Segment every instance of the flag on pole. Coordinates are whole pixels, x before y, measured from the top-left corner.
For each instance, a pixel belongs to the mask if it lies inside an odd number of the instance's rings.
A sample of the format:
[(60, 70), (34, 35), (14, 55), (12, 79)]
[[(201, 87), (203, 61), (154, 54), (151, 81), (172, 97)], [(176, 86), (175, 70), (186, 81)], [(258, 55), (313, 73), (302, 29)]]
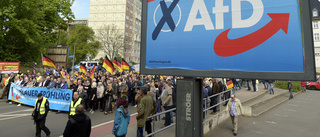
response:
[(107, 69), (105, 70), (107, 71), (112, 74), (113, 74), (114, 71), (114, 67), (110, 60), (109, 60), (107, 56), (105, 56), (103, 64), (103, 68)]
[(77, 79), (75, 79), (74, 82), (75, 85), (77, 85)]
[(45, 66), (52, 67), (56, 68), (55, 63), (54, 61), (42, 54), (41, 53), (42, 57), (42, 65)]
[(131, 76), (133, 72), (133, 69), (130, 65), (129, 68), (129, 72)]
[(80, 64), (79, 72), (81, 72), (85, 74), (85, 76), (87, 72), (87, 68), (82, 64)]
[(130, 70), (129, 65), (122, 57), (121, 68), (124, 70)]
[(57, 61), (57, 70), (59, 70), (59, 65)]
[(81, 75), (82, 79), (85, 79), (85, 75), (83, 74)]
[(46, 67), (44, 65), (43, 68), (44, 72), (46, 72)]
[(94, 77), (95, 69), (95, 65), (94, 65), (91, 72), (90, 77), (92, 80)]
[(35, 66), (35, 65), (34, 63), (33, 70), (33, 74), (36, 75)]
[(70, 79), (70, 75), (68, 73), (67, 75), (67, 79)]
[(119, 60), (118, 61), (117, 57), (114, 57), (113, 61), (112, 62), (114, 66), (114, 68), (118, 70), (118, 71), (122, 73), (123, 71), (121, 68), (121, 64)]

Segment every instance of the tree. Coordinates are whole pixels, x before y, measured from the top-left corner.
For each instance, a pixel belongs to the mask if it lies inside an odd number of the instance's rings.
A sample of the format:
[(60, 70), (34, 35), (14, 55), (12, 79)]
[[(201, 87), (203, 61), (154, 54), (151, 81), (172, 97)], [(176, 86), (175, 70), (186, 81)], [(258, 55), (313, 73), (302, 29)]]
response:
[(118, 29), (115, 25), (110, 25), (106, 26), (102, 26), (99, 30), (96, 31), (96, 37), (101, 43), (102, 47), (101, 47), (104, 52), (108, 55), (109, 59), (111, 59), (112, 60), (114, 56), (117, 56), (122, 55), (123, 48), (124, 44), (124, 32), (122, 29)]
[(57, 39), (57, 33), (53, 30), (61, 29), (66, 30), (67, 26), (67, 21), (71, 22), (74, 17), (71, 8), (70, 8), (74, 0), (2, 0), (0, 6), (0, 55), (1, 53), (0, 60), (3, 61), (13, 61), (32, 62), (37, 61), (38, 63), (41, 59), (41, 53), (45, 53), (45, 49), (49, 46), (53, 46)]
[(74, 54), (74, 45), (76, 48), (76, 56), (75, 54), (76, 60), (76, 64), (80, 62), (81, 60), (85, 60), (90, 56), (95, 57), (97, 54), (100, 47), (100, 42), (94, 39), (94, 32), (90, 27), (80, 24), (82, 25), (76, 25), (74, 30), (70, 32), (72, 33), (71, 34), (68, 39), (67, 44), (68, 45), (70, 46), (69, 54), (72, 55)]

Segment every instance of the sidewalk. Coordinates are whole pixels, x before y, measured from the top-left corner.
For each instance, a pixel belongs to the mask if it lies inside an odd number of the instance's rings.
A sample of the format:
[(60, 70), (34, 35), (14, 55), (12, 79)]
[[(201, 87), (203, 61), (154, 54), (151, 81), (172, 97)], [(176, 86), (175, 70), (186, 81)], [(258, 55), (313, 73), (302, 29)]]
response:
[[(254, 98), (266, 93), (266, 91), (263, 86), (263, 84), (258, 84), (258, 90), (257, 92), (253, 92), (253, 88), (251, 86), (252, 90), (251, 91), (247, 91), (247, 88), (243, 87), (239, 90), (234, 91), (236, 95), (237, 98), (241, 100), (242, 103), (244, 103)], [(135, 118), (137, 116), (135, 115), (133, 116), (131, 116), (131, 120), (128, 128), (128, 132), (126, 136), (127, 137), (136, 137), (137, 128), (136, 123), (137, 122)], [(155, 135), (157, 137), (170, 137), (175, 136), (175, 126), (173, 126), (173, 127), (166, 130)], [(114, 135), (112, 133), (112, 131), (105, 131), (105, 133), (98, 136), (99, 137), (114, 137)], [(164, 120), (157, 120), (156, 123), (155, 130), (159, 130), (164, 123)], [(222, 111), (225, 110), (225, 107), (222, 107)], [(165, 116), (166, 115), (161, 115), (161, 117), (160, 119)], [(113, 125), (113, 123), (109, 123), (109, 126)], [(147, 134), (144, 130), (144, 135), (148, 135)], [(207, 117), (211, 116), (210, 115), (209, 113)], [(174, 117), (174, 123), (175, 121), (175, 115)], [(276, 94), (277, 91), (275, 91)], [(274, 89), (276, 90), (278, 89)], [(211, 112), (210, 110), (209, 112)], [(98, 126), (97, 128), (99, 128)], [(92, 134), (91, 136), (93, 136)], [(94, 132), (94, 129), (93, 130)]]

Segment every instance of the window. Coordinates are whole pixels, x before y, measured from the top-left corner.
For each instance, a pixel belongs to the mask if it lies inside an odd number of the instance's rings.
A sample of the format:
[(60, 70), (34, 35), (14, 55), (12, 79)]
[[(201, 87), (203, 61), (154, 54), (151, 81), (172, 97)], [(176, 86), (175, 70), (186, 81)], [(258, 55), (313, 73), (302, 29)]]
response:
[(127, 11), (129, 11), (129, 7), (127, 7)]
[(319, 41), (320, 40), (319, 37), (319, 33), (315, 33), (314, 35), (314, 39), (315, 41)]
[(313, 12), (313, 17), (318, 17), (318, 10), (317, 9), (313, 9), (312, 14)]
[(132, 29), (132, 26), (130, 24), (130, 29)]
[(130, 17), (130, 21), (132, 22), (132, 17)]
[(317, 22), (313, 22), (313, 28), (318, 28), (318, 22), (316, 21)]
[(128, 24), (126, 22), (126, 28), (128, 28)]
[(126, 15), (126, 19), (129, 19), (128, 15)]
[(133, 2), (131, 2), (131, 6), (133, 6)]
[(131, 1), (127, 0), (128, 5), (130, 2)]
[(128, 36), (128, 32), (125, 32), (125, 35)]
[(130, 13), (132, 13), (132, 10), (130, 10)]

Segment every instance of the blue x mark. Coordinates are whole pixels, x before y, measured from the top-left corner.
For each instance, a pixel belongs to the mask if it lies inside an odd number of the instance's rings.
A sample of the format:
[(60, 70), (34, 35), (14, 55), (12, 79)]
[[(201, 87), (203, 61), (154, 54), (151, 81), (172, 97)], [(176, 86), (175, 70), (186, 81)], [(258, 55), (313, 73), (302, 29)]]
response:
[(179, 1), (180, 0), (173, 0), (173, 1), (168, 9), (167, 6), (164, 0), (162, 1), (160, 1), (161, 11), (162, 9), (163, 16), (156, 27), (152, 34), (152, 39), (155, 40), (156, 40), (161, 30), (166, 22), (167, 22), (168, 25), (172, 32), (173, 30), (174, 32), (175, 27), (176, 27), (172, 17), (171, 14), (173, 10), (176, 6)]

